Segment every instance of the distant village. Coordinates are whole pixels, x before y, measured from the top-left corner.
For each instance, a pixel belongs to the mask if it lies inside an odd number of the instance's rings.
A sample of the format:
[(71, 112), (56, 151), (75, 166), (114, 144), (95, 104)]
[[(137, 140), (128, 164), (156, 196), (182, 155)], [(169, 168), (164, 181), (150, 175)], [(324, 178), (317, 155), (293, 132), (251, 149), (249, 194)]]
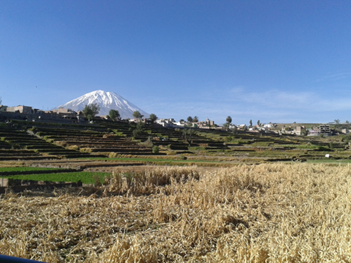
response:
[[(178, 121), (172, 118), (168, 118), (164, 119), (156, 119), (155, 124), (168, 128), (180, 128), (215, 129), (226, 130), (236, 132), (269, 133), (273, 133), (281, 135), (315, 136), (331, 136), (341, 133), (346, 134), (350, 133), (348, 129), (342, 129), (337, 132), (331, 128), (330, 124), (322, 124), (308, 129), (304, 126), (297, 125), (293, 127), (291, 126), (279, 125), (275, 123), (269, 123), (265, 124), (259, 122), (255, 125), (248, 125), (244, 124), (236, 125), (231, 123), (227, 123), (221, 126), (217, 125), (213, 120), (206, 119), (205, 121), (192, 121), (190, 122), (182, 119)], [(84, 116), (82, 111), (77, 112), (70, 109), (62, 108), (46, 111), (35, 109), (29, 106), (25, 106), (21, 105), (13, 107), (9, 107), (4, 105), (0, 105), (0, 122), (9, 122), (12, 120), (21, 120), (35, 122), (47, 122), (70, 123), (87, 123), (88, 121)], [(148, 118), (140, 118), (142, 119), (131, 118), (118, 121), (141, 122), (146, 124), (150, 124), (153, 122)], [(92, 121), (105, 120), (109, 120), (108, 116), (96, 116)]]

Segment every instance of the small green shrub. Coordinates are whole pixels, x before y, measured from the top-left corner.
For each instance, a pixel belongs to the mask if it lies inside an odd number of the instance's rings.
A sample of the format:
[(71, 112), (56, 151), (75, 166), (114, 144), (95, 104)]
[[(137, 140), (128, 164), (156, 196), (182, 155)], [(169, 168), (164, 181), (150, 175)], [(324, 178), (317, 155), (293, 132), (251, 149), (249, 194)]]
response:
[(154, 146), (152, 149), (152, 151), (154, 154), (158, 154), (159, 152), (159, 147), (158, 146)]
[(137, 137), (141, 132), (140, 130), (136, 129), (134, 131), (133, 129), (132, 135), (133, 133), (133, 137)]
[(232, 136), (228, 136), (225, 138), (226, 142), (230, 142), (234, 139), (233, 138)]
[(180, 160), (187, 160), (187, 157), (182, 154), (181, 156), (180, 154)]
[(330, 149), (326, 147), (322, 146), (318, 146), (318, 151), (329, 151)]

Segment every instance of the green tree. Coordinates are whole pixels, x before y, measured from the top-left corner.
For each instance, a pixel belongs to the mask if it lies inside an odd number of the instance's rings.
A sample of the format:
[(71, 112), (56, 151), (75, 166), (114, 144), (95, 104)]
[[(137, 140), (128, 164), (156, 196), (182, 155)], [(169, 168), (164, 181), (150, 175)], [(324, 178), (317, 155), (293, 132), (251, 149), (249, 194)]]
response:
[(156, 115), (152, 113), (151, 115), (150, 113), (149, 119), (150, 119), (152, 124), (157, 120), (157, 116)]
[(108, 116), (114, 121), (120, 117), (119, 111), (117, 110), (112, 109), (109, 111), (109, 115)]
[(193, 121), (194, 122), (198, 122), (199, 121), (197, 116), (194, 116)]
[(144, 123), (140, 122), (136, 125), (136, 127), (133, 131), (133, 136), (136, 137), (141, 134), (144, 130)]
[(308, 130), (306, 129), (302, 129), (301, 134), (303, 136), (307, 136), (308, 134)]
[(346, 123), (349, 124), (349, 122), (350, 121), (346, 120)]
[(261, 125), (260, 120), (257, 121), (257, 122), (258, 127), (259, 126)]
[(249, 123), (249, 127), (252, 127), (252, 120), (250, 120)]
[(185, 122), (185, 120), (184, 119), (180, 119), (179, 122)]
[(82, 112), (85, 118), (86, 117), (89, 121), (91, 120), (99, 113), (100, 109), (99, 105), (97, 103), (93, 103), (93, 104), (86, 105)]
[(187, 119), (188, 122), (193, 122), (193, 119), (190, 115)]
[(229, 115), (226, 119), (226, 123), (230, 124), (232, 121), (232, 119)]
[(138, 111), (134, 111), (133, 113), (133, 117), (136, 119), (140, 119), (144, 116)]
[(183, 136), (184, 140), (188, 143), (188, 146), (190, 146), (192, 141), (193, 136), (197, 135), (196, 134), (196, 131), (194, 129), (190, 128), (188, 128), (190, 129), (187, 128), (183, 129)]
[(228, 131), (229, 127), (229, 123), (227, 121), (226, 123), (222, 125), (222, 129)]
[(159, 147), (158, 146), (154, 146), (152, 149), (152, 151), (154, 154), (158, 154), (159, 152)]
[(334, 121), (336, 124), (340, 124), (340, 120), (339, 119), (335, 119)]

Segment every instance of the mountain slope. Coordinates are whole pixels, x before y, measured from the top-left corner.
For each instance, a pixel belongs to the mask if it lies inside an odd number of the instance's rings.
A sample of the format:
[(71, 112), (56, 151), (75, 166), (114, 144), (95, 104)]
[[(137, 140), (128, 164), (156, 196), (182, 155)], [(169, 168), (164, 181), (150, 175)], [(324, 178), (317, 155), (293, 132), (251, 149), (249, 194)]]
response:
[(126, 119), (127, 118), (133, 118), (133, 111), (139, 111), (145, 117), (149, 117), (149, 114), (139, 108), (125, 99), (121, 96), (113, 92), (106, 92), (101, 90), (97, 90), (86, 94), (57, 107), (58, 108), (62, 107), (63, 108), (71, 109), (75, 111), (79, 111), (83, 110), (85, 106), (90, 104), (97, 103), (100, 107), (100, 112), (97, 114), (101, 116), (108, 115), (110, 110), (113, 109), (118, 110), (122, 118)]

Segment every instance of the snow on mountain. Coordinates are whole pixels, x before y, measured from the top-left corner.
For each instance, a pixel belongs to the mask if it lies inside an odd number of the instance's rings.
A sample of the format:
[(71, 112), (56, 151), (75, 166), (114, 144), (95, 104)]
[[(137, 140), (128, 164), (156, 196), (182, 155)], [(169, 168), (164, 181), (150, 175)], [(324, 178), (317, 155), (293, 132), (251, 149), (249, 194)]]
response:
[(120, 114), (123, 119), (129, 118), (133, 118), (133, 111), (139, 111), (145, 117), (149, 117), (149, 114), (139, 108), (125, 99), (121, 96), (113, 92), (106, 92), (102, 90), (98, 90), (86, 94), (57, 107), (57, 108), (61, 108), (59, 107), (70, 109), (75, 111), (79, 111), (83, 110), (85, 106), (90, 104), (97, 103), (100, 107), (100, 111), (98, 114), (99, 116), (108, 115), (110, 110), (113, 109), (118, 110)]

